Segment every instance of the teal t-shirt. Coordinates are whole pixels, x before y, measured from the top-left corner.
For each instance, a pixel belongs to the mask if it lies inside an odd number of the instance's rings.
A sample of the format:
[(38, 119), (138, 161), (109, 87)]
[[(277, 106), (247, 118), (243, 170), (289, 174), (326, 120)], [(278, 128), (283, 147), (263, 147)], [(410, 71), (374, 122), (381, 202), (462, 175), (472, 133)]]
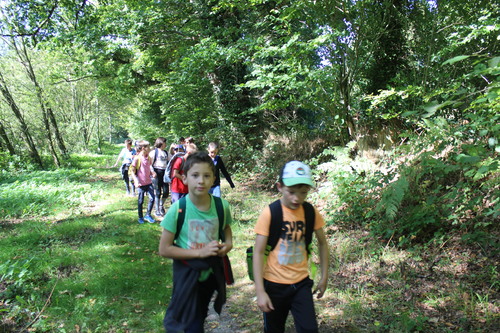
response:
[[(213, 197), (211, 199), (211, 205), (209, 211), (200, 211), (191, 201), (188, 194), (186, 197), (186, 213), (184, 223), (178, 238), (175, 242), (179, 247), (187, 249), (197, 249), (202, 247), (214, 240), (219, 241), (218, 233), (219, 227), (219, 221)], [(166, 214), (160, 225), (167, 230), (175, 234), (177, 230), (177, 220), (179, 207), (179, 203), (177, 200), (169, 209)], [(224, 198), (222, 200), (224, 211), (224, 227), (232, 224), (232, 218), (229, 204)]]

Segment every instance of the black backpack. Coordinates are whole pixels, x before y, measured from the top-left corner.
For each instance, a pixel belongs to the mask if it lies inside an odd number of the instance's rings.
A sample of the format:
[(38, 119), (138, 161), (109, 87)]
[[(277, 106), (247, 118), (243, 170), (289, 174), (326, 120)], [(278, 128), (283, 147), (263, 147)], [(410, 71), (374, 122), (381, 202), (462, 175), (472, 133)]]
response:
[[(283, 213), (280, 199), (277, 200), (269, 205), (271, 214), (270, 230), (265, 251), (265, 256), (267, 257), (277, 244), (281, 234), (283, 219)], [(311, 252), (311, 246), (314, 229), (315, 215), (314, 207), (309, 202), (304, 202), (303, 205), (305, 218), (306, 228), (305, 241), (308, 258)], [(253, 247), (249, 247), (247, 250), (247, 261), (249, 277), (253, 282)]]

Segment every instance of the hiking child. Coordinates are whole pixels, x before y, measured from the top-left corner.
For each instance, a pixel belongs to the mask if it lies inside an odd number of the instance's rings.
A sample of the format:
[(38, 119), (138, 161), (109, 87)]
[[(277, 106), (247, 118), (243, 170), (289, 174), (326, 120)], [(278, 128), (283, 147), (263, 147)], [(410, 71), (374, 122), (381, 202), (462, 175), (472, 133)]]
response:
[[(143, 224), (145, 220), (150, 223), (155, 223), (155, 221), (151, 215), (155, 199), (151, 177), (157, 177), (152, 167), (152, 161), (149, 157), (150, 149), (150, 145), (148, 141), (142, 140), (137, 142), (137, 148), (138, 152), (130, 166), (133, 178), (138, 190), (138, 223)], [(144, 197), (147, 192), (149, 199), (146, 216), (143, 217), (143, 207)]]
[[(253, 272), (258, 306), (263, 311), (264, 321), (264, 331), (275, 333), (284, 332), (286, 319), (290, 310), (294, 318), (295, 327), (297, 332), (318, 332), (318, 328), (312, 295), (318, 292), (317, 298), (321, 298), (324, 294), (327, 286), (328, 272), (328, 250), (326, 238), (323, 229), (325, 222), (317, 210), (308, 203), (304, 203), (309, 191), (314, 185), (309, 167), (301, 162), (297, 161), (292, 161), (285, 164), (281, 171), (277, 187), (282, 196), (276, 203), (282, 210), (281, 224), (278, 228), (279, 237), (275, 246), (268, 254), (265, 261), (265, 252), (270, 236), (272, 215), (271, 205), (266, 207), (262, 212), (255, 226), (256, 239), (253, 256)], [(316, 289), (312, 292), (313, 282), (309, 277), (308, 266), (308, 254), (307, 243), (312, 237), (311, 229), (307, 229), (307, 222), (313, 212), (314, 216), (309, 226), (314, 225), (313, 230), (318, 242), (319, 255), (321, 268), (321, 277)]]
[(210, 157), (211, 157), (213, 162), (215, 166), (215, 179), (214, 183), (209, 191), (209, 193), (217, 197), (221, 197), (221, 184), (220, 173), (222, 172), (225, 178), (228, 182), (231, 188), (234, 188), (235, 186), (226, 168), (222, 159), (218, 154), (219, 148), (218, 144), (214, 142), (210, 142), (207, 149)]
[[(126, 189), (126, 194), (129, 196), (135, 196), (135, 188), (134, 183), (130, 181), (128, 171), (133, 159), (136, 154), (136, 150), (132, 146), (132, 140), (127, 138), (124, 142), (125, 146), (121, 151), (114, 165), (116, 167), (121, 158), (123, 159), (122, 164), (119, 170), (125, 183)], [(130, 189), (131, 186), (132, 192)]]
[[(225, 283), (222, 259), (232, 248), (232, 236), (231, 227), (232, 219), (229, 205), (226, 200), (211, 196), (208, 192), (215, 178), (215, 169), (211, 159), (206, 152), (197, 152), (187, 157), (184, 167), (183, 180), (189, 189), (189, 195), (175, 202), (168, 210), (161, 224), (163, 228), (159, 246), (159, 254), (164, 257), (173, 259), (173, 290), (171, 299), (164, 318), (164, 327), (167, 332), (178, 332), (195, 333), (204, 332), (203, 326), (208, 312), (208, 307), (212, 296), (217, 290), (217, 297), (214, 303), (214, 308), (219, 314), (225, 301)], [(179, 215), (183, 212), (184, 218), (179, 221)], [(225, 242), (219, 242), (223, 235)], [(223, 212), (221, 219), (219, 210)]]
[(166, 139), (163, 137), (158, 137), (155, 142), (155, 149), (150, 152), (149, 156), (152, 161), (152, 167), (157, 176), (152, 179), (155, 195), (155, 215), (158, 217), (163, 217), (165, 214), (164, 204), (169, 193), (168, 183), (164, 183), (164, 174), (167, 167), (168, 159), (168, 154), (165, 150), (166, 146)]
[[(183, 197), (187, 195), (188, 191), (188, 186), (183, 181), (182, 174), (183, 176), (183, 164), (190, 154), (192, 154), (197, 151), (196, 145), (192, 144), (187, 144), (185, 155), (181, 156), (174, 161), (171, 170), (172, 174), (171, 191), (171, 202), (173, 203)], [(177, 151), (184, 149), (180, 144)]]

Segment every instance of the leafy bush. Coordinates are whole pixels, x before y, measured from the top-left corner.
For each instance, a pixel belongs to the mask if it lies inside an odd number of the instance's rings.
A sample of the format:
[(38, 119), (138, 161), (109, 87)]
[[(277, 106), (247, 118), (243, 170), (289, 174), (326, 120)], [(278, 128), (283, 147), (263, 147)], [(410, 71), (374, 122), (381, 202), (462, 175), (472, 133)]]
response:
[(278, 179), (279, 173), (284, 164), (289, 161), (294, 160), (307, 161), (324, 149), (325, 141), (306, 132), (296, 132), (281, 136), (271, 135), (267, 140), (267, 145), (266, 143), (261, 151), (256, 151), (252, 158), (255, 166), (251, 172), (255, 179), (255, 184), (264, 189), (271, 189)]
[(32, 260), (24, 260), (18, 261), (8, 260), (0, 265), (0, 283), (3, 287), (0, 291), (0, 300), (5, 301), (13, 300), (31, 291), (31, 279), (34, 277), (30, 267)]
[(37, 167), (27, 159), (16, 155), (12, 155), (5, 151), (0, 151), (0, 172), (5, 175), (6, 173), (22, 171), (32, 171), (37, 169)]
[[(463, 233), (466, 240), (477, 241), (487, 245), (492, 244), (493, 238), (486, 232), (492, 229), (500, 214), (500, 202), (498, 197), (499, 181), (498, 162), (494, 157), (495, 153), (490, 150), (462, 143), (454, 144), (448, 140), (442, 140), (429, 142), (425, 140), (420, 143), (414, 142), (411, 147), (401, 147), (386, 161), (389, 172), (364, 172), (364, 178), (346, 170), (347, 161), (330, 162), (327, 175), (329, 188), (322, 196), (330, 199), (329, 206), (336, 224), (347, 224), (352, 227), (361, 223), (366, 224), (375, 235), (388, 239), (392, 238), (402, 245), (418, 242), (425, 242), (435, 237), (453, 230)], [(442, 137), (447, 132), (442, 129), (437, 129)], [(394, 158), (403, 154), (404, 158)]]
[(366, 208), (373, 206), (373, 198), (365, 193), (368, 189), (368, 182), (371, 179), (366, 175), (372, 175), (376, 170), (375, 165), (363, 158), (359, 158), (354, 161), (351, 157), (351, 153), (354, 143), (350, 143), (347, 147), (328, 148), (314, 158), (310, 160), (310, 164), (313, 169), (317, 184), (321, 183), (321, 187), (311, 196), (311, 200), (315, 200), (325, 211), (327, 215), (327, 220), (336, 225), (348, 229), (353, 229), (365, 222)]

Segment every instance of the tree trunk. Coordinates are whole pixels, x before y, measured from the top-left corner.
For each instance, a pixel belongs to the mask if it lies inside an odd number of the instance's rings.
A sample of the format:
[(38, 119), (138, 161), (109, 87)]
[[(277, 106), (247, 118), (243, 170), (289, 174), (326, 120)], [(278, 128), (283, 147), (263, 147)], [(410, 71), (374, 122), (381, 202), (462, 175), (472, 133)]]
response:
[(14, 147), (10, 141), (2, 121), (0, 121), (0, 137), (2, 138), (4, 145), (1, 146), (5, 146), (9, 152), (10, 155), (15, 155), (16, 153), (14, 149)]
[(46, 130), (49, 150), (52, 156), (54, 163), (57, 167), (61, 167), (60, 160), (55, 149), (51, 133), (50, 123), (45, 112), (43, 112), (43, 122)]
[(43, 169), (43, 163), (35, 144), (30, 133), (27, 125), (19, 108), (15, 102), (8, 88), (1, 72), (0, 73), (0, 89), (7, 103), (10, 107), (14, 114), (20, 125), (21, 132), (24, 138), (24, 141), (28, 148), (31, 157), (37, 165), (38, 164)]
[(96, 118), (97, 124), (97, 129), (96, 127), (97, 137), (97, 150), (98, 154), (102, 154), (101, 140), (100, 133), (100, 112), (99, 99), (97, 95), (96, 100), (96, 112), (97, 120)]
[[(37, 96), (42, 110), (44, 121), (47, 132), (51, 146), (53, 145), (52, 140), (52, 134), (51, 125), (53, 130), (56, 141), (61, 153), (65, 156), (67, 152), (64, 142), (59, 130), (56, 119), (52, 110), (47, 104), (42, 87), (39, 84), (29, 56), (25, 45), (24, 39), (21, 39), (21, 44), (22, 50), (19, 49), (15, 39), (13, 39), (13, 45), (20, 60), (27, 72), (28, 76), (34, 85)], [(60, 159), (54, 154), (57, 152), (50, 147), (55, 161)], [(55, 164), (59, 166), (59, 162)]]
[(47, 110), (48, 117), (54, 131), (54, 135), (60, 151), (63, 155), (64, 156), (66, 156), (68, 152), (67, 151), (63, 138), (59, 130), (55, 116), (51, 107), (48, 107)]

